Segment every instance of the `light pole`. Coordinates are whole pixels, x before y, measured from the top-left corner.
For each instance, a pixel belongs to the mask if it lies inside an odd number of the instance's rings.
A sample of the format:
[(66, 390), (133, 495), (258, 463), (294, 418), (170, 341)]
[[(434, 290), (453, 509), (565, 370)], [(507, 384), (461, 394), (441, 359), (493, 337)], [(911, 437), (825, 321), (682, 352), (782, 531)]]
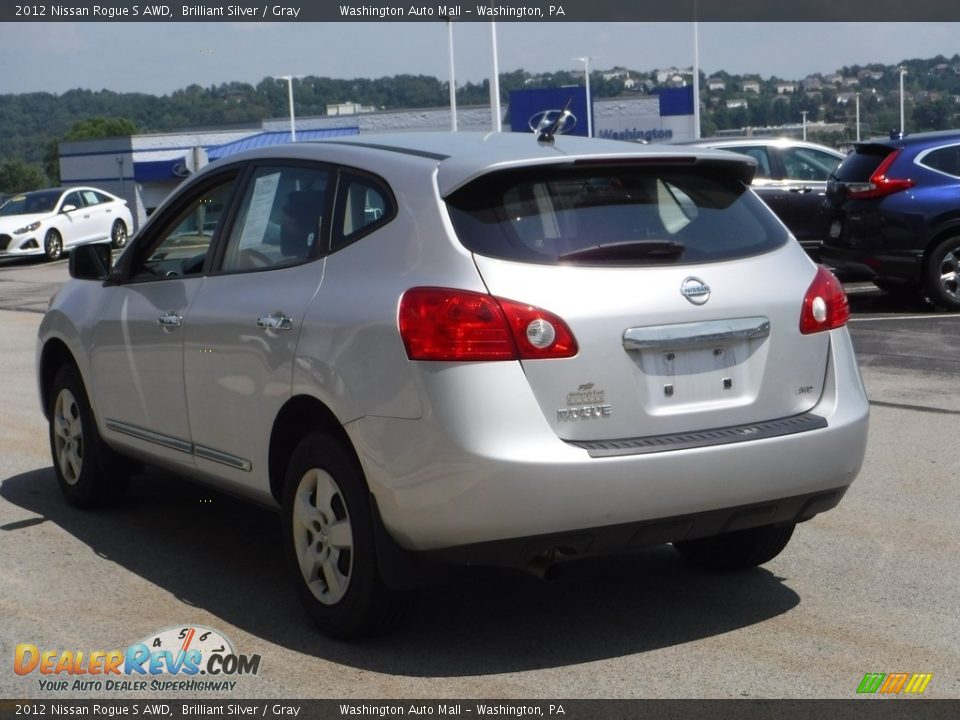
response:
[(899, 132), (902, 137), (905, 133), (905, 115), (904, 110), (905, 106), (904, 101), (904, 76), (908, 71), (903, 67), (899, 67), (900, 75), (899, 81), (900, 95), (900, 123)]
[(860, 142), (861, 138), (860, 119), (860, 94), (858, 91), (855, 96), (856, 102), (856, 141)]
[(589, 64), (590, 60), (600, 59), (597, 56), (585, 56), (572, 59), (584, 63), (585, 71), (585, 86), (587, 109), (587, 137), (593, 137), (592, 124), (592, 99), (590, 85), (590, 79)]
[(802, 117), (802, 138), (805, 142), (807, 139), (807, 119), (808, 111), (801, 111)]
[(455, 133), (458, 129), (457, 119), (456, 96), (454, 73), (454, 53), (453, 38), (452, 21), (448, 16), (447, 21), (448, 39), (449, 75), (449, 91), (451, 119), (451, 131)]
[(300, 75), (295, 76), (291, 75), (286, 75), (279, 78), (279, 79), (287, 81), (288, 87), (288, 99), (290, 119), (290, 124), (291, 142), (296, 142), (295, 120), (294, 103), (292, 84), (292, 79), (304, 77)]
[(694, 53), (693, 76), (693, 87), (694, 135), (694, 139), (701, 139), (700, 106), (699, 95), (700, 97), (699, 76), (699, 23), (695, 20), (693, 24), (694, 36)]
[(501, 132), (501, 115), (499, 85), (498, 56), (496, 32), (496, 22), (490, 22), (491, 33), (492, 55), (492, 75), (490, 83), (490, 87), (492, 122), (492, 130), (496, 132)]

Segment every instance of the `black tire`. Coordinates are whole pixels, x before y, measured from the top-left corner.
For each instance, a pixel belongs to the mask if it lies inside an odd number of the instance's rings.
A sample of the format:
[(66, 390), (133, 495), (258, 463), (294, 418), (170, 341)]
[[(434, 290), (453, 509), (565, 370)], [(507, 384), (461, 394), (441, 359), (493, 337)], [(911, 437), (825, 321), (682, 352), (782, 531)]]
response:
[(303, 438), (292, 454), (286, 472), (283, 499), (283, 534), (284, 550), (298, 594), (307, 612), (325, 634), (338, 639), (349, 639), (385, 633), (397, 624), (409, 606), (410, 594), (390, 589), (382, 582), (378, 568), (370, 502), (365, 481), (354, 457), (336, 440), (321, 432), (313, 432)]
[(128, 238), (128, 230), (124, 222), (118, 219), (113, 223), (110, 236), (111, 240), (111, 247), (115, 249), (121, 249), (126, 245)]
[(960, 310), (960, 236), (954, 236), (944, 240), (929, 253), (924, 273), (924, 290), (931, 301), (938, 306), (951, 311)]
[(58, 371), (49, 395), (49, 436), (54, 468), (61, 489), (68, 502), (77, 507), (88, 508), (99, 507), (119, 499), (127, 489), (131, 469), (125, 460), (105, 445), (99, 434), (82, 380), (76, 368), (67, 364)]
[(746, 570), (768, 562), (782, 552), (790, 540), (795, 528), (795, 524), (763, 526), (719, 535), (674, 543), (675, 548), (688, 561), (711, 570), (726, 571)]
[(49, 229), (45, 236), (44, 243), (44, 253), (49, 260), (56, 260), (60, 258), (63, 253), (63, 244), (62, 237), (56, 229)]

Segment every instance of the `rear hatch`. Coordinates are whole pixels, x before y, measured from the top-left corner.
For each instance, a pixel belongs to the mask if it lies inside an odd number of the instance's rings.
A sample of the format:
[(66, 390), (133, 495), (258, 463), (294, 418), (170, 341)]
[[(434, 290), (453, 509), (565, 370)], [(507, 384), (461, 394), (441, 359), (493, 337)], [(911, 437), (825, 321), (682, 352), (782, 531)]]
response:
[(841, 246), (858, 246), (860, 237), (867, 240), (879, 236), (878, 217), (874, 211), (879, 199), (905, 188), (904, 184), (886, 174), (899, 152), (897, 148), (885, 143), (857, 143), (854, 148), (831, 175), (828, 181), (824, 208), (827, 230), (827, 244)]
[(577, 342), (574, 356), (520, 360), (546, 419), (559, 437), (573, 442), (658, 436), (737, 426), (797, 416), (811, 409), (822, 393), (827, 363), (828, 332), (800, 333), (801, 307), (817, 272), (781, 224), (745, 184), (741, 163), (694, 164), (689, 158), (608, 159), (496, 170), (472, 180), (444, 198), (459, 241), (470, 250), (490, 295), (548, 311), (559, 334), (568, 328)]

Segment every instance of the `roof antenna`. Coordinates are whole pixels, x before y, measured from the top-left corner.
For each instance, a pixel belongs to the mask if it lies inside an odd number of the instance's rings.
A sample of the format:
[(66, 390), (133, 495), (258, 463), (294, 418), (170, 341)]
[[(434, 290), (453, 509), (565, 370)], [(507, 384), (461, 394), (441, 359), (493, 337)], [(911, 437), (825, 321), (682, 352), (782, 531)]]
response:
[(563, 108), (558, 114), (556, 119), (545, 127), (541, 126), (538, 133), (537, 141), (542, 144), (551, 145), (554, 143), (555, 135), (565, 127), (567, 119), (571, 116), (569, 109), (574, 97), (570, 96)]

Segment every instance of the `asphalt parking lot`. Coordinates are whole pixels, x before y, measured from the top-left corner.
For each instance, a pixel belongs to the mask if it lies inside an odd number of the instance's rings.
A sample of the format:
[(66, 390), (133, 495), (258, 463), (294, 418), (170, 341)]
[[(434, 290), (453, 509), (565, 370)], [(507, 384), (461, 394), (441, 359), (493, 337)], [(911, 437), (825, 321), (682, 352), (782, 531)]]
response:
[(11, 668), (15, 644), (31, 642), (42, 649), (98, 651), (124, 647), (165, 628), (199, 624), (223, 632), (239, 652), (261, 654), (260, 674), (240, 678), (233, 696), (309, 698), (697, 698), (852, 698), (865, 672), (933, 673), (926, 697), (960, 699), (960, 543), (957, 424), (960, 420), (960, 315), (939, 312), (920, 301), (895, 300), (864, 284), (848, 285), (853, 315), (850, 326), (873, 409), (866, 466), (839, 507), (799, 527), (788, 550), (765, 567), (736, 575), (715, 575), (690, 568), (667, 546), (628, 556), (570, 564), (550, 584), (518, 573), (480, 570), (465, 573), (446, 587), (428, 590), (403, 628), (386, 637), (354, 644), (335, 643), (312, 631), (281, 569), (278, 519), (271, 513), (155, 471), (137, 479), (123, 504), (99, 514), (71, 510), (62, 502), (53, 474), (34, 382), (34, 337), (48, 297), (66, 277), (66, 263), (0, 262), (0, 382), (4, 390), (0, 441), (0, 697), (100, 697), (104, 691), (51, 693), (40, 689), (36, 675), (20, 677)]

